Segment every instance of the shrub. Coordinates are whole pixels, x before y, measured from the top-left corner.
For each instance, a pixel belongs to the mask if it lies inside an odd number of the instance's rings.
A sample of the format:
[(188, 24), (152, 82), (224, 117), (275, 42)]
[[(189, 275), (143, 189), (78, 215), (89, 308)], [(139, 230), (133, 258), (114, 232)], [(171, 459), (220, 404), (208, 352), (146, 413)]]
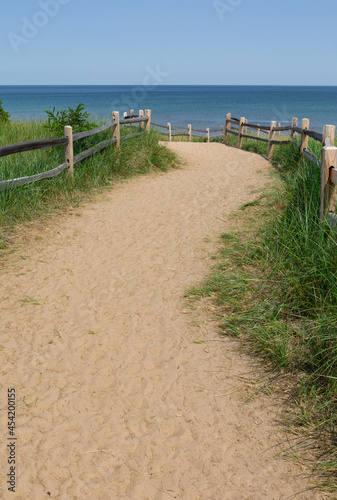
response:
[(70, 108), (69, 106), (67, 110), (62, 110), (55, 112), (55, 106), (52, 111), (50, 110), (45, 110), (48, 116), (47, 128), (57, 136), (63, 136), (64, 132), (64, 127), (68, 125), (72, 126), (74, 134), (83, 131), (89, 130), (97, 126), (94, 122), (90, 122), (90, 114), (86, 111), (83, 102), (74, 109)]
[(0, 121), (7, 122), (5, 121), (9, 121), (10, 115), (8, 112), (3, 109), (2, 103), (2, 99), (0, 97)]

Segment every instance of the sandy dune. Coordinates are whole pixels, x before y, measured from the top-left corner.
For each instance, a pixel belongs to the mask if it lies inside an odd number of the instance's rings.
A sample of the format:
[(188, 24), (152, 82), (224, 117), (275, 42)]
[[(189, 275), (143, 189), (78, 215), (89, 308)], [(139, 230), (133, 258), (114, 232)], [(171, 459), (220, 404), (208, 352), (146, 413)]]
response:
[[(227, 216), (242, 203), (257, 198), (251, 190), (263, 187), (268, 179), (269, 163), (260, 157), (217, 144), (174, 143), (169, 146), (189, 161), (182, 169), (135, 179), (117, 186), (98, 200), (33, 230), (29, 245), (24, 246), (1, 267), (1, 422), (0, 497), (21, 499), (164, 500), (171, 498), (186, 500), (232, 500), (287, 499), (309, 487), (299, 466), (280, 457), (282, 448), (274, 446), (285, 438), (277, 424), (272, 398), (264, 395), (245, 404), (249, 382), (254, 378), (252, 361), (238, 353), (230, 339), (220, 339), (216, 323), (203, 316), (200, 328), (194, 323), (196, 312), (190, 312), (183, 297), (187, 288), (202, 279), (212, 264), (210, 254), (216, 247), (218, 235), (233, 226)], [(16, 388), (17, 404), (17, 493), (7, 493), (7, 387)], [(319, 499), (324, 497), (311, 491), (298, 494), (299, 499)], [(202, 337), (208, 343), (194, 343)]]

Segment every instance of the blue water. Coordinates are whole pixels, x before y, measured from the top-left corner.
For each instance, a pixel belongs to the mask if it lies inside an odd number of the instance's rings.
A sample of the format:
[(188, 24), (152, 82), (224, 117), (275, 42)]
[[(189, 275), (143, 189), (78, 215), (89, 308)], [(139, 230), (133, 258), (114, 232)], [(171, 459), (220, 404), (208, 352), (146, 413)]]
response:
[(226, 113), (231, 112), (234, 117), (244, 116), (251, 122), (266, 124), (273, 120), (286, 124), (296, 115), (300, 120), (305, 117), (310, 119), (310, 129), (319, 130), (326, 124), (337, 124), (337, 87), (307, 86), (154, 86), (150, 87), (134, 86), (0, 86), (0, 98), (3, 98), (3, 106), (11, 115), (12, 119), (37, 119), (46, 117), (45, 109), (65, 109), (83, 103), (92, 116), (109, 121), (112, 111), (117, 110), (121, 113), (130, 109), (152, 109), (152, 121), (165, 125), (169, 122), (177, 126), (185, 126), (190, 122), (193, 128), (218, 128), (224, 121)]

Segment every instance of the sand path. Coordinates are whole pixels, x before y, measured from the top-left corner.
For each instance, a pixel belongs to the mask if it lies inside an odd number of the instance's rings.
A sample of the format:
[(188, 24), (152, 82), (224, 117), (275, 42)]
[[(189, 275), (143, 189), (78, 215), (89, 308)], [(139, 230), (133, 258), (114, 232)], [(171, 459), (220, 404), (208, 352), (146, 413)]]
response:
[[(261, 157), (216, 144), (175, 143), (169, 146), (189, 161), (182, 169), (135, 179), (117, 186), (96, 201), (48, 223), (45, 228), (36, 230), (36, 239), (5, 263), (1, 271), (1, 420), (0, 497), (23, 499), (107, 499), (130, 500), (160, 499), (205, 500), (286, 499), (307, 487), (307, 482), (300, 476), (301, 468), (280, 458), (280, 448), (272, 448), (284, 437), (276, 424), (272, 399), (264, 395), (245, 405), (245, 379), (253, 378), (251, 361), (233, 348), (230, 339), (219, 340), (217, 323), (205, 320), (201, 328), (197, 328), (183, 298), (187, 288), (202, 278), (208, 271), (219, 234), (229, 228), (228, 215), (242, 203), (257, 198), (251, 190), (265, 186), (269, 164)], [(17, 493), (6, 493), (8, 465), (6, 402), (8, 386), (16, 389), (17, 407)], [(315, 493), (306, 491), (296, 498), (304, 499), (324, 498)], [(194, 343), (201, 337), (210, 341), (205, 344)]]

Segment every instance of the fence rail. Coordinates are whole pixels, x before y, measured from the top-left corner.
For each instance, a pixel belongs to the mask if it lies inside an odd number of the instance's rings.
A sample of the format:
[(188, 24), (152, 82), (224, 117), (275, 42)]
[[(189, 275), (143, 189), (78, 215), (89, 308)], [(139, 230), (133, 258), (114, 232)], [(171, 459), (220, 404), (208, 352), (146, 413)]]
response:
[(115, 126), (116, 124), (116, 122), (112, 122), (112, 123), (87, 131), (82, 132), (74, 134), (73, 137), (73, 142), (74, 142), (83, 138), (89, 137), (109, 129)]
[(46, 139), (30, 141), (15, 144), (7, 146), (0, 147), (0, 157), (3, 157), (22, 152), (47, 148), (59, 145), (64, 145), (68, 143), (68, 138), (57, 138), (53, 139)]
[(323, 141), (323, 134), (317, 133), (317, 132), (304, 129), (303, 132), (306, 135), (312, 138), (317, 141), (322, 143)]
[[(62, 145), (65, 145), (65, 163), (54, 168), (31, 176), (27, 176), (0, 181), (0, 191), (24, 185), (45, 179), (49, 179), (60, 175), (63, 171), (68, 170), (69, 174), (73, 177), (73, 167), (81, 161), (112, 145), (119, 147), (121, 142), (127, 140), (137, 137), (149, 132), (151, 124), (151, 110), (145, 110), (145, 117), (143, 109), (139, 111), (139, 115), (134, 115), (133, 110), (130, 110), (130, 114), (125, 116), (121, 121), (119, 118), (119, 112), (112, 112), (112, 122), (88, 131), (72, 134), (72, 126), (66, 126), (64, 130), (64, 137), (60, 138), (46, 139), (31, 141), (0, 147), (0, 157), (4, 157), (22, 152), (30, 151)], [(113, 129), (113, 138), (103, 141), (73, 157), (73, 142), (98, 134), (109, 129)], [(136, 123), (146, 127), (142, 132), (123, 136), (120, 135), (120, 124), (132, 126)]]
[(52, 178), (57, 176), (63, 171), (68, 168), (68, 164), (65, 163), (51, 170), (31, 176), (22, 177), (8, 180), (0, 181), (0, 191), (4, 189), (10, 189), (19, 186), (45, 179)]

